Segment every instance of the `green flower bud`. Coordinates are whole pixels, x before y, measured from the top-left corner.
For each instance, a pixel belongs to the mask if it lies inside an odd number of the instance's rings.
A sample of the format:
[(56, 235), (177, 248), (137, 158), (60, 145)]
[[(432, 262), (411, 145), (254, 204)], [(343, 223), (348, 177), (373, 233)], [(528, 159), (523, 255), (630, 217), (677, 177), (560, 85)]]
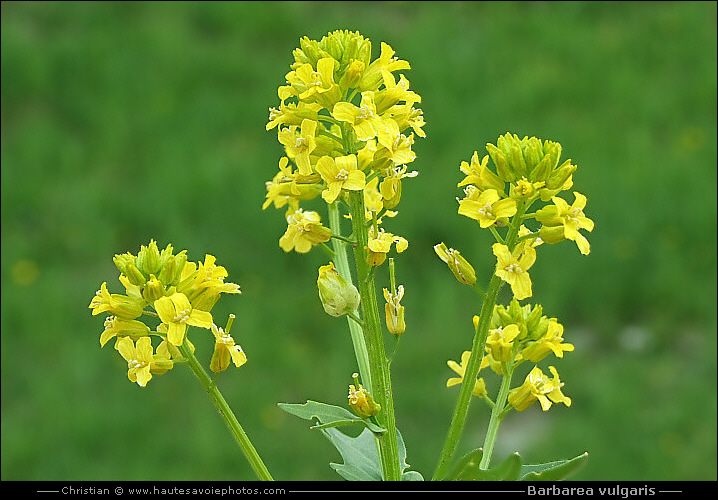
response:
[(160, 254), (156, 242), (153, 239), (147, 247), (143, 245), (137, 257), (136, 264), (139, 270), (145, 275), (156, 274), (160, 268)]
[(572, 174), (577, 170), (577, 166), (572, 164), (570, 159), (564, 162), (559, 168), (553, 170), (546, 181), (546, 188), (552, 190), (556, 189), (560, 190), (564, 185)]
[(150, 280), (145, 283), (141, 290), (142, 296), (147, 302), (152, 303), (161, 297), (165, 296), (165, 289), (162, 282), (153, 275), (150, 275)]
[(525, 159), (527, 171), (531, 172), (544, 157), (543, 146), (540, 140), (535, 137), (532, 137), (525, 142), (523, 150), (523, 154)]
[(539, 232), (539, 237), (545, 242), (551, 244), (557, 243), (562, 241), (566, 239), (563, 226), (542, 226)]
[(338, 317), (355, 312), (359, 308), (360, 298), (359, 293), (355, 286), (342, 277), (334, 266), (331, 261), (328, 265), (320, 266), (317, 283), (321, 301), (326, 312), (332, 316)]
[(113, 261), (120, 272), (127, 277), (131, 284), (138, 286), (143, 285), (147, 279), (139, 270), (135, 265), (136, 257), (129, 253), (118, 255), (114, 255)]
[(512, 169), (510, 163), (506, 154), (494, 145), (490, 143), (486, 145), (486, 149), (496, 167), (498, 177), (505, 182), (510, 182), (515, 181), (517, 177), (515, 173)]

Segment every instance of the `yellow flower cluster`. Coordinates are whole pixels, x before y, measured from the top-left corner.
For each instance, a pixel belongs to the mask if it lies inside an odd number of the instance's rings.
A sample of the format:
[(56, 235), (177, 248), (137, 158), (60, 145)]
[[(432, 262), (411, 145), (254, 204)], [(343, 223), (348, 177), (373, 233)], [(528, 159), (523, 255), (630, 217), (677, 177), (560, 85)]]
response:
[[(573, 187), (573, 175), (577, 168), (569, 159), (559, 165), (561, 147), (559, 143), (534, 137), (521, 139), (508, 133), (498, 138), (496, 145), (488, 143), (486, 147), (488, 153), (480, 161), (478, 152), (474, 152), (471, 162), (462, 162), (459, 170), (466, 176), (458, 185), (464, 189), (464, 198), (459, 200), (458, 214), (478, 221), (480, 227), (492, 229), (507, 226), (520, 210), (521, 221), (532, 219), (540, 223), (540, 227), (533, 231), (522, 225), (517, 244), (512, 249), (500, 240), (493, 246), (493, 252), (497, 259), (496, 275), (509, 284), (515, 297), (521, 299), (532, 296), (532, 286), (528, 271), (536, 259), (536, 246), (544, 242), (555, 243), (567, 239), (575, 241), (581, 253), (587, 256), (591, 246), (578, 229), (593, 231), (593, 221), (585, 216), (586, 197), (574, 191), (575, 200), (571, 206), (557, 194)], [(533, 213), (527, 213), (529, 208), (538, 200), (551, 203)], [(488, 166), (489, 157), (493, 161), (494, 170)], [(439, 253), (440, 257), (451, 266), (445, 255)]]
[[(267, 130), (277, 128), (277, 136), (286, 153), (279, 163), (279, 171), (266, 185), (267, 191), (263, 209), (271, 205), (278, 209), (286, 207), (287, 230), (280, 240), (282, 250), (305, 253), (315, 245), (328, 241), (332, 232), (323, 226), (317, 212), (303, 211), (299, 204), (320, 197), (328, 204), (344, 199), (349, 191), (360, 191), (364, 193), (368, 219), (380, 220), (381, 215), (395, 215), (389, 210), (396, 206), (401, 196), (401, 179), (415, 176), (416, 172), (407, 172), (407, 165), (417, 157), (412, 150), (415, 135), (424, 137), (422, 111), (413, 105), (422, 101), (420, 96), (409, 89), (409, 82), (404, 75), (395, 72), (411, 69), (409, 63), (394, 57), (394, 49), (382, 42), (379, 58), (371, 59), (372, 43), (357, 32), (339, 30), (328, 34), (319, 41), (301, 38), (300, 47), (293, 51), (294, 61), (285, 77), (287, 83), (278, 88), (279, 107), (270, 109)], [(380, 265), (393, 242), (400, 253), (406, 246), (406, 240), (375, 228), (369, 243), (372, 265)]]
[[(239, 367), (246, 359), (240, 363), (243, 353), (230, 337), (214, 325), (211, 310), (222, 293), (241, 294), (239, 285), (223, 281), (228, 274), (225, 268), (215, 264), (215, 257), (208, 254), (203, 262), (188, 262), (185, 250), (174, 255), (172, 244), (160, 251), (153, 239), (147, 246), (143, 245), (136, 256), (130, 253), (115, 255), (114, 262), (120, 273), (119, 279), (125, 289), (125, 294), (110, 294), (104, 281), (89, 306), (93, 315), (108, 313), (100, 340), (101, 347), (117, 336), (115, 347), (127, 362), (129, 379), (144, 387), (154, 374), (162, 374), (173, 367), (173, 359), (182, 357), (177, 347), (187, 343), (192, 351), (193, 347), (186, 337), (187, 326), (194, 326), (213, 330), (216, 340), (213, 366), (228, 366), (222, 361), (231, 357)], [(159, 318), (160, 323), (153, 329), (137, 318), (143, 315)], [(155, 350), (152, 345), (151, 336), (159, 337), (161, 341)], [(226, 355), (218, 351), (227, 350)]]
[[(574, 346), (563, 341), (563, 326), (554, 318), (545, 317), (541, 306), (519, 305), (518, 299), (514, 298), (508, 308), (501, 305), (495, 306), (491, 320), (484, 354), (481, 361), (480, 370), (489, 366), (495, 373), (505, 375), (508, 370), (512, 371), (523, 361), (537, 363), (552, 354), (561, 359), (564, 353), (574, 351)], [(547, 410), (551, 405), (551, 400), (555, 403), (561, 402), (570, 407), (571, 400), (560, 391), (562, 386), (555, 368), (551, 365), (550, 369), (554, 379), (547, 379), (539, 367), (534, 367), (521, 386), (514, 389), (509, 393), (508, 400), (513, 407), (520, 411), (527, 408), (533, 401), (539, 400), (543, 409)], [(460, 364), (452, 360), (447, 361), (448, 366), (460, 376), (447, 379), (447, 387), (462, 383), (471, 352), (466, 350), (462, 355)], [(476, 379), (473, 394), (480, 397), (486, 397), (486, 386), (483, 377)], [(474, 327), (477, 328), (479, 317), (474, 316)]]

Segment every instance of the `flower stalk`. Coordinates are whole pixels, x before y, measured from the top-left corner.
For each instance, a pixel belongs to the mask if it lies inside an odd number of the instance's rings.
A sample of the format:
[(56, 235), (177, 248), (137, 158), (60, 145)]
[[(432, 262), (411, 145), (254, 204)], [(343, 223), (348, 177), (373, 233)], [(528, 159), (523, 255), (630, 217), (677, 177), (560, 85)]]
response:
[[(470, 381), (475, 380), (478, 374), (486, 345), (490, 321), (498, 294), (504, 282), (493, 272), (491, 279), (484, 297), (478, 323), (472, 345), (471, 356), (463, 379)], [(461, 437), (467, 416), (473, 387), (472, 383), (462, 383), (448, 433), (435, 471), (432, 480), (441, 480), (447, 472), (451, 464), (451, 460), (455, 452)], [(517, 215), (513, 218), (505, 241), (511, 250), (515, 248), (521, 221), (521, 215), (527, 210), (527, 205), (522, 202), (517, 207)], [(497, 397), (495, 407), (500, 404)]]
[(382, 409), (376, 416), (378, 423), (388, 431), (377, 437), (384, 480), (397, 481), (401, 479), (393, 398), (388, 362), (385, 351), (374, 279), (367, 261), (368, 229), (364, 224), (365, 210), (363, 194), (359, 192), (352, 192), (350, 196), (352, 223), (357, 244), (354, 248), (354, 252), (361, 300), (364, 325), (364, 331), (370, 370), (372, 377), (371, 392)]
[(228, 404), (211, 377), (204, 369), (196, 358), (186, 342), (178, 347), (182, 355), (187, 361), (187, 364), (190, 368), (212, 400), (220, 415), (229, 429), (258, 478), (265, 481), (272, 481), (273, 478), (262, 460)]

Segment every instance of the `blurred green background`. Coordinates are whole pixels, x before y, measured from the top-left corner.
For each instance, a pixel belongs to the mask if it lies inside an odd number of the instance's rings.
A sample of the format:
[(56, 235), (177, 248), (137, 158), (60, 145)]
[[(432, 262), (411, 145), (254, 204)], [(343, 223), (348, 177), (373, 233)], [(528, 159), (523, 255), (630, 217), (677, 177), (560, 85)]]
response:
[[(456, 213), (460, 163), (507, 131), (560, 141), (565, 155), (579, 165), (574, 185), (589, 198), (586, 214), (596, 222), (590, 257), (583, 257), (572, 243), (542, 247), (532, 274), (535, 300), (560, 321), (576, 351), (555, 363), (574, 405), (541, 412), (538, 406), (504, 420), (496, 447), (497, 456), (517, 450), (532, 464), (590, 452), (591, 458), (574, 480), (716, 480), (716, 4), (712, 2), (482, 3), (421, 2), (359, 3), (2, 3), (2, 480), (250, 479), (255, 478), (199, 384), (183, 368), (154, 379), (145, 390), (127, 381), (125, 363), (111, 346), (98, 347), (103, 318), (90, 316), (89, 301), (104, 280), (116, 294), (122, 291), (112, 259), (114, 253), (135, 252), (152, 238), (188, 252), (192, 261), (214, 253), (244, 294), (224, 298), (212, 312), (219, 319), (237, 313), (233, 332), (250, 359), (244, 367), (223, 374), (218, 383), (276, 479), (339, 480), (326, 463), (342, 461), (334, 448), (303, 421), (277, 410), (276, 403), (315, 400), (344, 405), (355, 362), (345, 321), (324, 315), (315, 289), (316, 271), (327, 259), (321, 251), (286, 255), (277, 244), (286, 226), (282, 211), (260, 208), (282, 149), (265, 124), (301, 36), (318, 39), (333, 29), (356, 29), (373, 41), (375, 58), (382, 40), (413, 66), (406, 74), (423, 101), (427, 138), (415, 143), (417, 178), (406, 182), (399, 215), (386, 228), (411, 240), (409, 250), (396, 259), (399, 282), (406, 286), (407, 329), (392, 367), (398, 421), (413, 469), (431, 477), (459, 390), (445, 388), (447, 362), (471, 346), (471, 317), (479, 308), (473, 289), (458, 284), (431, 247), (442, 240), (471, 259), (484, 283), (491, 273), (490, 235)], [(481, 446), (488, 418), (485, 406), (473, 403), (460, 451)], [(211, 340), (195, 331), (197, 350), (209, 360)]]

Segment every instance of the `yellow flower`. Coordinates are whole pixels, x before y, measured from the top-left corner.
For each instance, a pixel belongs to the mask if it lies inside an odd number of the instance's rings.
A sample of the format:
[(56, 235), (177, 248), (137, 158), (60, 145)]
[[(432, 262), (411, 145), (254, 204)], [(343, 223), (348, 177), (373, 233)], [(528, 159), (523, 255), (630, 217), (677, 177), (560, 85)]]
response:
[(517, 246), (517, 251), (524, 250), (520, 255), (512, 255), (507, 246), (496, 242), (492, 247), (494, 255), (497, 257), (497, 265), (495, 274), (511, 286), (513, 295), (519, 300), (532, 296), (532, 285), (528, 271), (535, 261), (536, 257), (536, 252), (533, 247), (522, 245)]
[(279, 245), (285, 252), (289, 252), (293, 249), (299, 253), (307, 253), (315, 245), (328, 241), (331, 237), (331, 230), (323, 226), (320, 221), (320, 217), (318, 213), (311, 211), (305, 211), (300, 209), (287, 215), (288, 228), (283, 236), (279, 239)]
[(278, 133), (278, 139), (285, 147), (288, 157), (294, 160), (298, 168), (300, 174), (308, 176), (312, 174), (312, 169), (309, 156), (317, 146), (315, 134), (316, 134), (317, 122), (309, 119), (304, 119), (301, 124), (301, 128), (298, 132), (296, 126), (292, 126), (282, 129)]
[(282, 102), (279, 109), (274, 108), (270, 108), (269, 113), (269, 121), (266, 126), (267, 131), (280, 125), (300, 125), (304, 118), (316, 121), (318, 118), (318, 112), (322, 107), (318, 104), (308, 104), (300, 101), (298, 104), (290, 103), (286, 104)]
[(215, 345), (209, 368), (214, 372), (220, 372), (226, 370), (231, 360), (237, 368), (246, 363), (247, 359), (245, 354), (240, 346), (235, 343), (234, 339), (221, 328), (212, 323), (210, 328), (215, 337)]
[(418, 175), (418, 171), (412, 171), (407, 173), (407, 166), (395, 166), (388, 169), (386, 177), (382, 181), (379, 187), (386, 208), (394, 208), (400, 201), (402, 189), (402, 178), (412, 178)]
[(159, 354), (155, 355), (153, 349), (150, 338), (148, 337), (143, 337), (138, 340), (136, 344), (128, 337), (118, 339), (115, 347), (122, 356), (128, 362), (128, 377), (130, 381), (135, 382), (144, 388), (154, 374), (161, 374), (172, 368), (173, 363), (169, 358)]
[(188, 325), (196, 326), (209, 329), (212, 324), (212, 318), (211, 313), (192, 308), (189, 299), (182, 293), (175, 293), (168, 297), (163, 297), (154, 302), (154, 306), (162, 322), (167, 324), (167, 340), (172, 344), (178, 346), (182, 345)]
[(385, 308), (386, 325), (389, 332), (395, 335), (400, 335), (404, 333), (406, 328), (404, 316), (404, 307), (400, 303), (404, 294), (404, 289), (403, 285), (398, 285), (396, 293), (388, 292), (390, 291), (384, 287), (383, 292), (386, 301)]
[(553, 318), (548, 321), (548, 328), (545, 334), (541, 338), (536, 341), (531, 343), (521, 351), (521, 357), (535, 363), (543, 359), (552, 351), (557, 357), (562, 358), (564, 352), (570, 352), (574, 350), (573, 344), (563, 343), (563, 326)]
[(149, 329), (142, 321), (122, 319), (111, 315), (106, 318), (104, 325), (104, 330), (100, 338), (100, 343), (102, 347), (111, 339), (116, 336), (119, 337), (129, 337), (134, 340), (137, 340), (142, 337), (149, 335)]
[(481, 228), (487, 228), (493, 225), (498, 221), (504, 222), (509, 217), (513, 216), (517, 211), (516, 203), (514, 199), (510, 198), (501, 199), (498, 193), (495, 189), (488, 189), (484, 191), (475, 199), (468, 197), (460, 201), (458, 212), (460, 214), (478, 221)]
[(382, 114), (391, 107), (403, 100), (409, 106), (416, 102), (421, 102), (421, 97), (417, 94), (409, 90), (409, 82), (402, 73), (399, 78), (399, 82), (397, 82), (392, 73), (385, 70), (382, 74), (384, 89), (377, 92), (375, 96), (375, 102), (379, 113)]
[(354, 373), (353, 376), (356, 386), (353, 384), (349, 385), (349, 392), (348, 397), (350, 407), (354, 410), (356, 414), (362, 418), (368, 418), (376, 414), (380, 411), (381, 407), (378, 403), (376, 403), (370, 393), (362, 385), (358, 383), (358, 374)]
[(95, 297), (93, 297), (89, 306), (92, 310), (92, 315), (96, 315), (104, 312), (108, 312), (113, 315), (125, 319), (133, 319), (140, 316), (146, 303), (144, 300), (138, 297), (127, 296), (118, 294), (110, 294), (107, 289), (106, 282), (103, 282), (100, 290), (97, 291)]
[(513, 354), (514, 340), (520, 333), (518, 326), (514, 324), (490, 330), (486, 342), (486, 349), (497, 362), (508, 362), (513, 360)]
[(584, 229), (590, 232), (594, 227), (594, 222), (585, 216), (583, 210), (586, 204), (586, 196), (574, 191), (575, 201), (570, 207), (565, 200), (559, 197), (552, 197), (553, 204), (536, 211), (536, 218), (543, 226), (539, 233), (543, 240), (549, 243), (553, 243), (566, 239), (575, 241), (581, 253), (585, 255), (589, 255), (590, 249), (589, 241), (580, 233), (578, 229)]
[(367, 250), (367, 260), (370, 265), (375, 266), (381, 265), (386, 260), (386, 254), (390, 251), (392, 243), (396, 243), (396, 249), (399, 254), (408, 248), (408, 242), (405, 238), (386, 232), (382, 229), (377, 233), (372, 226), (369, 232), (369, 236)]
[(322, 107), (329, 108), (339, 99), (341, 92), (333, 80), (335, 60), (329, 56), (318, 60), (316, 64), (317, 70), (309, 63), (299, 65), (296, 69), (286, 75), (287, 82), (290, 83), (291, 91), (286, 90), (282, 91), (280, 87), (280, 97), (283, 100), (294, 95), (300, 100), (306, 102), (318, 102)]
[(472, 285), (476, 282), (476, 276), (474, 268), (462, 257), (458, 251), (452, 248), (448, 248), (443, 242), (434, 246), (434, 249), (439, 258), (447, 264), (458, 281), (465, 284)]
[(552, 403), (563, 403), (567, 406), (571, 406), (571, 399), (567, 397), (560, 391), (564, 384), (560, 381), (556, 370), (552, 365), (549, 369), (554, 377), (550, 380), (537, 366), (530, 372), (521, 386), (510, 391), (508, 398), (508, 402), (518, 411), (523, 411), (535, 401), (538, 400), (542, 407), (543, 411), (547, 411), (551, 407)]
[(391, 118), (384, 118), (377, 113), (373, 91), (364, 91), (362, 95), (360, 106), (358, 107), (351, 103), (347, 102), (337, 102), (332, 111), (332, 116), (337, 120), (350, 123), (358, 141), (366, 141), (377, 137), (379, 143), (388, 148), (392, 146), (399, 133), (398, 125)]
[[(471, 355), (471, 351), (463, 351), (460, 364), (452, 360), (447, 360), (447, 365), (460, 376), (458, 377), (449, 378), (446, 383), (446, 387), (450, 387), (456, 385), (461, 384), (463, 381), (466, 369)], [(472, 393), (474, 396), (481, 397), (485, 396), (487, 393), (484, 378), (478, 378), (475, 383)], [(488, 366), (488, 359), (483, 356), (480, 367), (480, 370)]]
[(460, 167), (461, 172), (466, 175), (465, 179), (458, 184), (458, 188), (470, 184), (475, 186), (480, 190), (494, 189), (501, 194), (504, 190), (505, 182), (501, 179), (487, 167), (489, 156), (486, 154), (480, 162), (478, 158), (478, 152), (474, 151), (470, 164), (462, 160)]
[(372, 61), (364, 73), (359, 85), (360, 90), (377, 89), (380, 84), (383, 83), (383, 74), (386, 72), (392, 72), (404, 69), (410, 69), (410, 64), (406, 61), (394, 57), (395, 51), (387, 44), (381, 41), (381, 53), (379, 58)]
[(353, 154), (345, 156), (341, 156), (337, 158), (326, 156), (321, 157), (317, 163), (316, 168), (317, 172), (322, 176), (327, 185), (327, 189), (322, 192), (322, 198), (328, 203), (334, 202), (339, 195), (342, 189), (353, 190), (362, 190), (365, 185), (365, 175), (363, 171), (357, 169), (357, 157)]

